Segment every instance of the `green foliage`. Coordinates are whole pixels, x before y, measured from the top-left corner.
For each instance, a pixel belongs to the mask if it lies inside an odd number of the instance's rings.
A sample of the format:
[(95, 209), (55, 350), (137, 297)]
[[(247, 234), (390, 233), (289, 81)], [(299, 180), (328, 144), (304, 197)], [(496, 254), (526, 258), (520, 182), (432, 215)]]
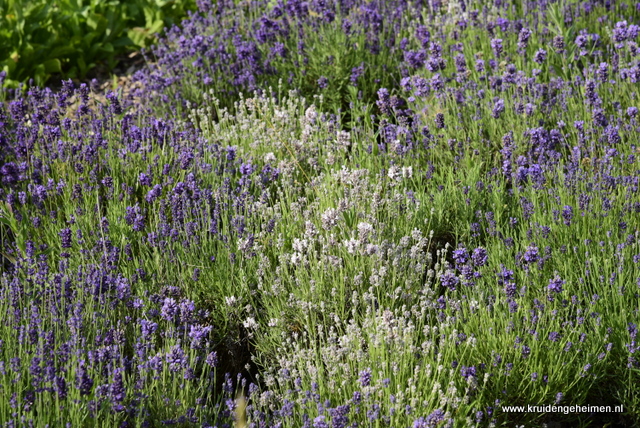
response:
[[(42, 344), (21, 339), (29, 325), (0, 324), (0, 361), (9, 365), (15, 357), (27, 363), (0, 376), (0, 420), (38, 414), (37, 427), (71, 421), (74, 426), (143, 425), (143, 417), (162, 422), (193, 411), (196, 419), (223, 409), (241, 427), (243, 418), (215, 388), (216, 372), (258, 369), (247, 417), (258, 426), (264, 413), (274, 417), (265, 426), (299, 427), (311, 420), (338, 426), (335, 407), (346, 403), (349, 420), (362, 426), (421, 426), (414, 421), (440, 409), (459, 426), (607, 426), (612, 414), (508, 413), (502, 405), (624, 405), (619, 424), (637, 425), (640, 397), (636, 334), (640, 277), (640, 205), (636, 205), (640, 170), (638, 117), (627, 110), (637, 105), (637, 82), (598, 77), (594, 67), (608, 57), (592, 45), (582, 53), (572, 41), (580, 31), (597, 31), (608, 44), (612, 28), (599, 29), (598, 13), (568, 22), (556, 2), (548, 8), (549, 32), (535, 31), (526, 49), (517, 50), (515, 34), (504, 35), (504, 53), (495, 55), (482, 25), (456, 35), (458, 48), (438, 73), (455, 77), (419, 95), (414, 89), (433, 80), (435, 72), (415, 67), (399, 89), (399, 57), (384, 48), (378, 57), (364, 49), (365, 37), (339, 34), (338, 23), (306, 31), (306, 69), (283, 57), (272, 62), (276, 73), (260, 75), (261, 94), (232, 94), (222, 78), (203, 85), (199, 68), (186, 59), (183, 65), (194, 73), (179, 80), (190, 101), (187, 120), (178, 120), (170, 102), (149, 103), (177, 121), (175, 126), (128, 111), (101, 122), (81, 115), (56, 131), (36, 118), (43, 109), (63, 116), (52, 102), (14, 116), (15, 126), (33, 142), (26, 154), (16, 150), (6, 158), (24, 166), (24, 178), (6, 184), (15, 202), (0, 202), (0, 261), (17, 267), (22, 312), (56, 299), (57, 290), (40, 276), (69, 277), (91, 266), (107, 264), (114, 277), (131, 278), (133, 305), (122, 299), (108, 306), (80, 286), (72, 302), (86, 308), (84, 340), (91, 345), (111, 326), (127, 339), (118, 359), (137, 362), (123, 380), (133, 409), (145, 409), (130, 417), (104, 401), (93, 414), (88, 406), (114, 378), (102, 374), (100, 365), (89, 368), (97, 388), (87, 397), (72, 387), (66, 402), (57, 399), (53, 388), (40, 390), (32, 407), (11, 408), (10, 397), (24, 403), (40, 366), (26, 368)], [(121, 38), (144, 45), (172, 3), (159, 2), (143, 7), (96, 2), (64, 21), (96, 32), (88, 42), (81, 31), (65, 38), (71, 49), (87, 49), (111, 55), (118, 47), (110, 28), (120, 28)], [(198, 348), (187, 351), (196, 369), (188, 375), (170, 369), (171, 349), (189, 341), (187, 330), (177, 330), (170, 319), (153, 314), (165, 286), (206, 310), (206, 325), (224, 366), (207, 367)], [(158, 320), (158, 332), (148, 340), (161, 369), (140, 367), (133, 345), (141, 335), (140, 320)], [(404, 97), (422, 137), (408, 132), (407, 115), (375, 104), (379, 87), (387, 87), (390, 96)], [(41, 317), (60, 343), (70, 343), (74, 335), (52, 310)], [(598, 125), (583, 81), (578, 76), (598, 80), (592, 95), (614, 126)], [(127, 16), (142, 15), (149, 26), (129, 29), (104, 10), (117, 10)], [(637, 66), (636, 47), (616, 47), (617, 67)], [(61, 376), (74, 383), (85, 354), (72, 354)], [(497, 88), (488, 77), (505, 76), (511, 69), (522, 73), (521, 84)], [(45, 48), (40, 65), (52, 73), (72, 63), (49, 58)], [(16, 314), (12, 300), (0, 292), (0, 314)], [(161, 191), (157, 198), (146, 197), (154, 187), (141, 180), (142, 170)], [(493, 60), (491, 75), (474, 67), (477, 60)], [(534, 136), (547, 131), (554, 150), (546, 149)], [(29, 11), (33, 16), (62, 10), (59, 4)], [(551, 36), (563, 36), (567, 47), (554, 50)], [(137, 208), (146, 225), (137, 228), (130, 216)], [(354, 67), (368, 65), (357, 83), (351, 80)], [(62, 244), (62, 227), (74, 233), (71, 245)], [(296, 52), (298, 40), (281, 39), (288, 52)], [(47, 183), (48, 196), (38, 197), (33, 187)], [(541, 48), (548, 52), (546, 61), (531, 60)], [(478, 261), (468, 256), (477, 249), (487, 254)], [(7, 274), (0, 282), (0, 291), (9, 289)], [(404, 28), (402, 34), (414, 38), (415, 28)], [(514, 17), (527, 15), (520, 2)], [(289, 418), (282, 403), (294, 405)]]
[(45, 0), (7, 0), (0, 3), (0, 69), (8, 73), (4, 85), (12, 88), (32, 78), (37, 85), (43, 85), (55, 74), (60, 74), (66, 78), (83, 78), (99, 64), (112, 70), (117, 63), (118, 57), (128, 52), (148, 46), (155, 40), (155, 35), (166, 27), (177, 23), (190, 10), (195, 9), (195, 2), (191, 0), (134, 0), (123, 2), (115, 0), (61, 0), (53, 2)]

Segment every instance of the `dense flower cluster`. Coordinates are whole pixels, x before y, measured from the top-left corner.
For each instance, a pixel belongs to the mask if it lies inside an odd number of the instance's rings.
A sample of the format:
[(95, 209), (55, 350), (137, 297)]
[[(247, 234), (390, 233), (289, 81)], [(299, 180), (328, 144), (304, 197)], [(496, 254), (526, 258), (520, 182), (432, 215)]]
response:
[[(624, 410), (638, 408), (637, 305), (640, 269), (638, 82), (640, 78), (638, 6), (624, 2), (512, 3), (334, 0), (247, 2), (202, 0), (199, 9), (148, 53), (150, 65), (134, 77), (142, 88), (125, 99), (120, 92), (107, 92), (101, 103), (94, 99), (95, 86), (64, 81), (60, 91), (31, 88), (0, 92), (0, 257), (0, 377), (0, 414), (8, 426), (160, 426), (231, 426), (244, 418), (251, 427), (492, 426), (540, 422), (533, 414), (513, 416), (501, 407), (521, 402), (567, 404), (624, 404)], [(629, 426), (639, 421), (629, 410), (620, 416)], [(559, 415), (568, 426), (578, 422), (574, 415)]]

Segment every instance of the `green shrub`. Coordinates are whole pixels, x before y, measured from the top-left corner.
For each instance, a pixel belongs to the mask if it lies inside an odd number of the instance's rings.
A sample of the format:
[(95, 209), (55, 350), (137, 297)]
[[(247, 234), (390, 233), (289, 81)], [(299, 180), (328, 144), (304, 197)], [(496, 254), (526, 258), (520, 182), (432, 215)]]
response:
[(173, 25), (186, 15), (187, 11), (195, 9), (195, 0), (129, 0), (125, 1), (81, 0), (7, 0), (0, 3), (0, 69), (8, 73), (3, 85), (13, 87), (32, 78), (35, 84), (44, 85), (54, 74), (59, 73), (65, 78), (83, 78), (100, 63), (110, 69), (114, 68), (120, 55), (150, 45), (155, 39), (155, 34), (161, 32), (164, 27)]

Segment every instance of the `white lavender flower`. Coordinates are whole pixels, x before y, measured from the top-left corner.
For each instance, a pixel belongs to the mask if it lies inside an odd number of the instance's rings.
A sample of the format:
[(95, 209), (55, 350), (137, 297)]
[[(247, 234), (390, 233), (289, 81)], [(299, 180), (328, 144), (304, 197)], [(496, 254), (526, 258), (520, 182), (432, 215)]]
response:
[(370, 237), (374, 230), (373, 226), (369, 223), (365, 222), (360, 222), (357, 227), (358, 229), (358, 235), (360, 243), (364, 244), (367, 243)]
[(270, 152), (264, 155), (264, 161), (266, 164), (275, 163), (277, 159), (273, 152)]
[(254, 317), (249, 317), (243, 322), (243, 326), (248, 330), (257, 330), (259, 326)]
[(329, 230), (337, 225), (339, 218), (339, 214), (337, 210), (333, 208), (328, 208), (321, 216), (322, 223), (324, 230)]
[(402, 171), (400, 167), (393, 165), (389, 168), (387, 175), (392, 181), (400, 181), (402, 177)]
[(352, 238), (343, 243), (349, 254), (356, 254), (357, 250), (359, 247), (359, 243), (356, 239)]
[(337, 137), (336, 142), (337, 144), (345, 149), (349, 147), (351, 144), (351, 136), (349, 132), (340, 130), (341, 131), (337, 131)]

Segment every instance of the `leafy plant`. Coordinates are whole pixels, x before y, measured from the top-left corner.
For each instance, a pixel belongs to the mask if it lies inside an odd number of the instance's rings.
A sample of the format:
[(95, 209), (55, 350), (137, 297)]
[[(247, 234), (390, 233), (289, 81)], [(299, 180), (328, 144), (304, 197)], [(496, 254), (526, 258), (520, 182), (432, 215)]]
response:
[(119, 57), (127, 52), (148, 46), (155, 41), (155, 34), (162, 32), (163, 28), (177, 23), (188, 11), (196, 8), (193, 0), (178, 1), (174, 0), (135, 0), (124, 2), (113, 0), (109, 1), (91, 0), (63, 0), (52, 2), (41, 0), (10, 0), (0, 4), (0, 68), (6, 72), (5, 86), (17, 87), (19, 83), (33, 79), (33, 84), (44, 85), (55, 73), (67, 78), (85, 78), (89, 72), (99, 66), (114, 69)]

